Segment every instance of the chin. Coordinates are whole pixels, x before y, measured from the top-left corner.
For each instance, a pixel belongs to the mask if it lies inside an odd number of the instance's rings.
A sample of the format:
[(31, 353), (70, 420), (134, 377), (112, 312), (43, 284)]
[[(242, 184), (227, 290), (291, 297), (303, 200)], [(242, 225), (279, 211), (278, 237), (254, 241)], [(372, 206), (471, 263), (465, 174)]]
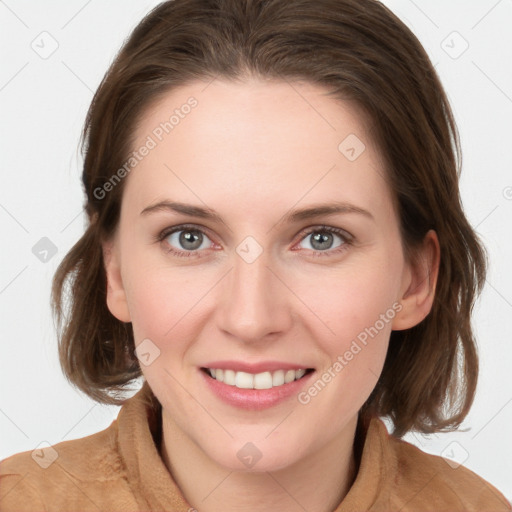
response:
[[(215, 463), (230, 471), (237, 472), (252, 473), (275, 472), (293, 465), (299, 461), (299, 447), (287, 442), (284, 447), (282, 442), (262, 441), (251, 441), (249, 437), (236, 440), (231, 439), (224, 445), (219, 444), (209, 447), (206, 446), (202, 448), (206, 455)], [(257, 438), (264, 439), (265, 434)]]

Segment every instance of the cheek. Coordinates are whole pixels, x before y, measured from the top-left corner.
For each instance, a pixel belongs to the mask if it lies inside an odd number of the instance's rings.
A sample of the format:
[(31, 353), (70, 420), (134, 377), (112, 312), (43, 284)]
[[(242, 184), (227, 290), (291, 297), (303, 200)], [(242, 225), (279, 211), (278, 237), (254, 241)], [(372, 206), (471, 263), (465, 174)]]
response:
[(371, 262), (367, 264), (340, 268), (339, 270), (330, 270), (300, 279), (295, 279), (294, 292), (308, 308), (301, 308), (312, 326), (314, 319), (317, 326), (315, 330), (319, 336), (330, 348), (329, 353), (344, 348), (348, 342), (375, 325), (379, 331), (390, 332), (392, 320), (396, 313), (396, 299), (400, 284), (398, 270), (391, 265), (383, 266)]
[(204, 272), (198, 268), (172, 266), (160, 260), (156, 262), (146, 255), (145, 260), (133, 253), (130, 262), (126, 261), (126, 269), (128, 278), (127, 295), (136, 345), (148, 337), (157, 346), (161, 353), (172, 354), (173, 359), (177, 359), (186, 352), (193, 340), (197, 338), (197, 331), (204, 323), (207, 304), (212, 304), (208, 299), (208, 293), (218, 279), (215, 269)]
[(131, 264), (127, 265), (128, 283), (126, 287), (128, 301), (136, 343), (145, 338), (149, 338), (157, 342), (169, 336), (175, 336), (176, 324), (190, 309), (189, 302), (194, 300), (195, 293), (189, 280), (179, 277), (176, 272), (172, 272), (167, 268), (159, 266), (141, 264), (135, 257)]
[(397, 312), (397, 304), (393, 302), (393, 297), (386, 285), (378, 286), (373, 281), (365, 282), (360, 276), (352, 281), (347, 279), (343, 287), (324, 288), (324, 293), (315, 293), (309, 297), (315, 301), (315, 310), (322, 319), (322, 324), (315, 318), (315, 330), (312, 335), (321, 351), (327, 356), (318, 372), (317, 379), (298, 397), (299, 403), (312, 407), (316, 415), (331, 415), (335, 408), (337, 416), (333, 420), (333, 428), (341, 427), (343, 420), (355, 414), (368, 398), (375, 387), (385, 362), (391, 330), (392, 321)]
[[(333, 393), (332, 400), (347, 405), (362, 405), (374, 387), (381, 372), (386, 357), (392, 322), (401, 307), (396, 300), (399, 283), (397, 268), (393, 268), (393, 263), (386, 266), (378, 265), (366, 265), (343, 270), (336, 274), (332, 272), (315, 276), (314, 285), (302, 283), (296, 294), (310, 307), (314, 314), (307, 312), (306, 316), (312, 318), (308, 323), (312, 331), (312, 335), (323, 352), (328, 356), (319, 376), (329, 389), (328, 394)], [(312, 391), (313, 395), (321, 389), (324, 384), (320, 383)]]

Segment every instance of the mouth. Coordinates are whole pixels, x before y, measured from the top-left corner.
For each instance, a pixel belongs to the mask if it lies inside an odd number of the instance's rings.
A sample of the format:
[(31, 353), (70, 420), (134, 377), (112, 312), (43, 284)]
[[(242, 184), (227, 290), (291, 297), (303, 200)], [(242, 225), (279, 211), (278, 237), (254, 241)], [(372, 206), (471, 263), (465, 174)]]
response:
[(210, 379), (215, 380), (229, 386), (235, 387), (241, 389), (250, 389), (261, 390), (274, 388), (278, 388), (295, 381), (300, 380), (314, 371), (314, 368), (289, 369), (290, 370), (280, 369), (273, 371), (266, 371), (255, 374), (241, 371), (236, 371), (228, 369), (211, 368), (201, 367), (201, 371), (207, 375)]

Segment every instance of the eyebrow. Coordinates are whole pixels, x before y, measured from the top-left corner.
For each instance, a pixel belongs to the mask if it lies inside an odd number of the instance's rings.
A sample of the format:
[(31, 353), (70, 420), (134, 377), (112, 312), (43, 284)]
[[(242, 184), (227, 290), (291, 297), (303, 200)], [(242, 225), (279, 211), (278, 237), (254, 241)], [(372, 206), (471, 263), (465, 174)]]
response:
[[(299, 210), (292, 210), (283, 216), (279, 223), (293, 223), (325, 215), (344, 214), (354, 213), (362, 215), (370, 219), (374, 219), (373, 215), (368, 211), (360, 207), (344, 202), (332, 202), (328, 203), (315, 205)], [(168, 200), (164, 200), (143, 209), (139, 215), (144, 216), (154, 213), (164, 211), (177, 213), (218, 222), (225, 223), (221, 216), (212, 209)]]

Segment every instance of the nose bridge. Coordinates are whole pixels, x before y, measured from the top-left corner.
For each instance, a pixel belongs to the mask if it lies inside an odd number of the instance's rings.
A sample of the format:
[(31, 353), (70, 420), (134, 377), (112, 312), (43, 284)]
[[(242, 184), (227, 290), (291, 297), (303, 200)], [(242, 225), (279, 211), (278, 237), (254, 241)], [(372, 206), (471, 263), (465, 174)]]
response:
[(270, 256), (255, 240), (249, 237), (237, 246), (233, 261), (233, 268), (227, 277), (222, 290), (223, 295), (219, 303), (220, 312), (219, 327), (242, 341), (256, 341), (271, 333), (281, 331), (287, 328), (289, 319), (287, 312), (287, 299), (284, 288), (275, 275)]

